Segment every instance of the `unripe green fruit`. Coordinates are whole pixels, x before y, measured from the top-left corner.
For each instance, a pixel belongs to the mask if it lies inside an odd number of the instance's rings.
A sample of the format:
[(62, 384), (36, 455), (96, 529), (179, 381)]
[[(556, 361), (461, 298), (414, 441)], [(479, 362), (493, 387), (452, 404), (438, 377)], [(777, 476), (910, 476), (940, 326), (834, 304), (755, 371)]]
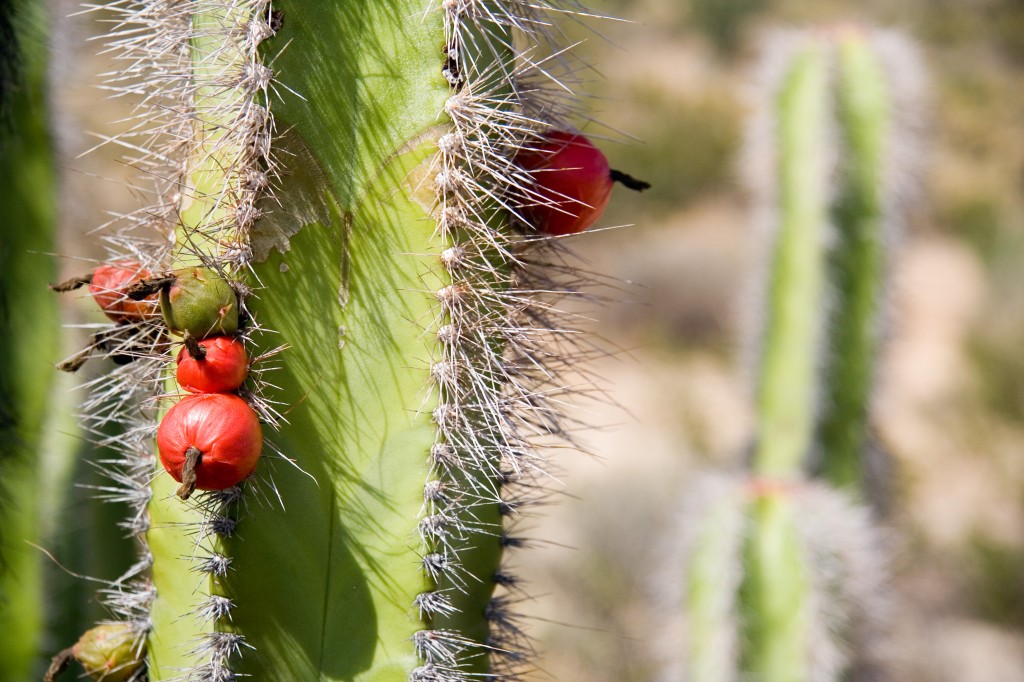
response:
[(187, 332), (197, 339), (204, 339), (211, 336), (222, 335), (230, 336), (235, 334), (238, 328), (238, 303), (236, 294), (227, 281), (212, 269), (196, 267), (175, 271), (176, 280), (160, 292), (161, 309), (165, 322), (171, 331), (181, 334)]
[(113, 623), (99, 625), (85, 632), (71, 650), (73, 656), (83, 667), (92, 679), (107, 682), (126, 682), (144, 664), (137, 646), (139, 642), (139, 632), (131, 623)]

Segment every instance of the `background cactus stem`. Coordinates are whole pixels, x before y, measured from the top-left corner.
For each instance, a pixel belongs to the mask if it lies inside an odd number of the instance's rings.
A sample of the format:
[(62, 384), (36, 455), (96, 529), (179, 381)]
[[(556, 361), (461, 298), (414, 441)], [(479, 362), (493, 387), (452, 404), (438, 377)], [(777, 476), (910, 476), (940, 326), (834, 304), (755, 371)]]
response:
[(820, 313), (825, 299), (825, 229), (828, 213), (828, 120), (830, 109), (828, 85), (828, 48), (821, 41), (811, 38), (796, 46), (790, 64), (770, 105), (774, 110), (774, 155), (777, 177), (775, 204), (771, 209), (778, 218), (772, 229), (766, 324), (763, 334), (757, 393), (757, 440), (752, 462), (753, 473), (763, 476), (798, 476), (811, 443), (817, 386), (816, 368), (822, 342)]
[(823, 399), (817, 426), (818, 466), (821, 475), (836, 486), (863, 494), (868, 483), (865, 479), (871, 400), (874, 393), (875, 366), (883, 336), (883, 296), (890, 250), (895, 246), (898, 216), (893, 215), (893, 194), (902, 191), (886, 185), (894, 181), (886, 169), (887, 142), (890, 138), (891, 100), (890, 85), (876, 52), (862, 31), (842, 31), (836, 38), (835, 102), (841, 159), (836, 196), (830, 212), (839, 242), (831, 249), (829, 267), (832, 296), (830, 311), (828, 352), (823, 369)]

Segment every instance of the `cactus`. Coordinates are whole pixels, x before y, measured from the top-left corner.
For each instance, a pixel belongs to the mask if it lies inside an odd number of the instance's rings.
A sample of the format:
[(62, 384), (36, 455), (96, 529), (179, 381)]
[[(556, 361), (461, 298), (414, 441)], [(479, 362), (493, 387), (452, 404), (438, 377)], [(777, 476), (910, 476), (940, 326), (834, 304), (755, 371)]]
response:
[[(790, 33), (778, 38), (765, 59), (768, 96), (751, 140), (748, 160), (757, 175), (759, 218), (766, 223), (766, 286), (756, 396), (757, 432), (748, 474), (699, 486), (719, 491), (714, 501), (688, 513), (682, 534), (688, 578), (682, 595), (690, 634), (688, 663), (671, 667), (670, 673), (703, 682), (749, 678), (769, 682), (793, 682), (867, 678), (880, 672), (886, 562), (883, 540), (868, 510), (851, 499), (865, 497), (871, 388), (880, 339), (883, 283), (891, 236), (904, 218), (910, 181), (900, 145), (914, 142), (914, 105), (900, 100), (920, 95), (915, 84), (916, 56), (900, 37), (848, 27), (806, 33)], [(816, 467), (839, 492), (806, 477)]]
[(871, 405), (877, 361), (886, 332), (885, 287), (894, 248), (899, 244), (905, 222), (919, 195), (924, 92), (921, 59), (907, 42), (895, 34), (883, 33), (869, 37), (854, 29), (839, 32), (836, 38), (835, 116), (840, 129), (842, 156), (836, 176), (837, 185), (830, 209), (836, 242), (829, 252), (829, 279), (831, 298), (822, 374), (823, 395), (816, 427), (817, 462), (812, 465), (815, 471), (838, 487), (852, 490), (878, 505), (885, 503), (885, 484), (879, 474), (885, 467), (871, 433)]
[[(721, 682), (743, 679), (774, 680), (804, 680), (877, 679), (886, 655), (883, 636), (888, 607), (886, 541), (867, 508), (817, 481), (783, 483), (741, 475), (704, 474), (697, 476), (684, 498), (677, 544), (667, 563), (675, 572), (663, 571), (662, 579), (675, 612), (686, 612), (683, 627), (684, 648), (675, 640), (663, 643), (663, 681)], [(678, 581), (678, 567), (685, 566), (685, 581)]]
[(423, 680), (512, 679), (529, 663), (530, 647), (511, 608), (515, 579), (503, 569), (502, 553), (523, 544), (511, 522), (544, 484), (544, 462), (536, 446), (569, 433), (558, 407), (570, 390), (559, 376), (581, 350), (571, 320), (554, 306), (581, 278), (563, 246), (538, 234), (519, 208), (546, 200), (512, 158), (552, 127), (565, 128), (572, 105), (563, 89), (576, 67), (558, 46), (551, 22), (565, 10), (545, 3), (468, 0), (335, 3), (257, 0), (122, 0), (111, 8), (121, 16), (110, 43), (126, 67), (109, 78), (113, 89), (142, 96), (136, 125), (118, 139), (155, 181), (153, 204), (131, 215), (108, 237), (112, 259), (131, 258), (158, 276), (139, 282), (132, 295), (161, 290), (168, 311), (182, 269), (209, 268), (230, 282), (240, 301), (240, 334), (254, 360), (242, 394), (267, 424), (263, 460), (252, 479), (226, 490), (199, 492), (183, 503), (167, 473), (154, 471), (152, 439), (159, 417), (180, 395), (167, 369), (182, 340), (158, 320), (126, 321), (101, 334), (97, 350), (131, 360), (96, 381), (84, 415), (94, 432), (110, 420), (127, 425), (110, 468), (111, 495), (135, 506), (127, 525), (139, 542), (140, 560), (104, 592), (119, 621), (144, 629), (148, 680), (309, 679)]

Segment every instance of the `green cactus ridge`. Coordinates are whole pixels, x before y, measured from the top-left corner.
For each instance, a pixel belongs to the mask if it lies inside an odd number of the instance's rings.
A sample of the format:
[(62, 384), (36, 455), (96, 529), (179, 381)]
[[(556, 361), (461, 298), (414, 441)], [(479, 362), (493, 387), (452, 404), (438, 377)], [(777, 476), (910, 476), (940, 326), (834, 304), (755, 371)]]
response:
[(511, 2), (323, 3), (306, 0), (170, 0), (161, 4), (124, 0), (113, 7), (123, 21), (110, 42), (134, 68), (111, 83), (128, 91), (149, 84), (134, 134), (150, 146), (137, 162), (157, 179), (155, 204), (133, 216), (111, 239), (114, 256), (128, 252), (154, 272), (205, 266), (222, 274), (239, 294), (239, 333), (254, 359), (244, 396), (268, 425), (263, 460), (252, 478), (230, 490), (201, 492), (182, 503), (162, 469), (153, 476), (152, 436), (158, 413), (178, 396), (166, 368), (179, 343), (157, 324), (138, 324), (126, 341), (139, 359), (98, 380), (90, 403), (92, 420), (115, 419), (132, 425), (111, 475), (139, 512), (129, 525), (139, 538), (143, 556), (111, 603), (123, 619), (147, 626), (148, 680), (221, 680), (247, 674), (257, 679), (422, 680), (514, 679), (528, 664), (530, 648), (511, 611), (511, 577), (502, 569), (503, 550), (521, 545), (511, 522), (543, 473), (535, 445), (567, 433), (559, 408), (569, 390), (559, 379), (580, 344), (570, 322), (555, 306), (568, 265), (565, 250), (510, 224), (518, 206), (531, 202), (530, 179), (511, 163), (516, 150), (561, 121), (558, 88), (541, 82), (573, 73), (573, 64), (535, 66), (559, 51), (550, 25), (560, 10)]

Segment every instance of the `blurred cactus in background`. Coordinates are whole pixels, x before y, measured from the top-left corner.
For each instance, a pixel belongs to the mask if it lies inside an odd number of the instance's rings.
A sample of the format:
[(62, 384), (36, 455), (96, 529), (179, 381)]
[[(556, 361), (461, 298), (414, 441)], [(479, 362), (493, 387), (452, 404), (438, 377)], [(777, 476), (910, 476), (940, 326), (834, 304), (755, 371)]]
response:
[[(887, 556), (870, 512), (849, 500), (873, 497), (867, 469), (875, 364), (883, 334), (884, 284), (890, 258), (917, 184), (908, 151), (917, 153), (922, 104), (919, 60), (904, 38), (849, 25), (834, 28), (778, 35), (766, 51), (760, 82), (764, 89), (745, 160), (755, 195), (755, 217), (764, 239), (765, 294), (759, 298), (760, 340), (757, 347), (756, 431), (748, 475), (698, 483), (682, 519), (687, 580), (683, 587), (688, 629), (685, 660), (670, 668), (668, 678), (707, 682), (743, 679), (777, 682), (877, 679), (882, 673)], [(806, 478), (815, 469), (837, 490)]]
[(60, 413), (46, 409), (55, 400), (56, 380), (50, 364), (60, 345), (57, 305), (45, 288), (56, 270), (48, 254), (55, 245), (55, 162), (49, 126), (47, 79), (47, 18), (41, 2), (18, 0), (0, 3), (0, 194), (4, 212), (0, 229), (0, 368), (0, 631), (5, 635), (0, 651), (0, 679), (19, 681), (29, 679), (44, 641), (45, 611), (43, 556), (31, 543), (42, 543), (54, 521), (54, 502), (59, 499), (59, 480), (64, 464), (56, 459), (54, 430), (63, 422)]

